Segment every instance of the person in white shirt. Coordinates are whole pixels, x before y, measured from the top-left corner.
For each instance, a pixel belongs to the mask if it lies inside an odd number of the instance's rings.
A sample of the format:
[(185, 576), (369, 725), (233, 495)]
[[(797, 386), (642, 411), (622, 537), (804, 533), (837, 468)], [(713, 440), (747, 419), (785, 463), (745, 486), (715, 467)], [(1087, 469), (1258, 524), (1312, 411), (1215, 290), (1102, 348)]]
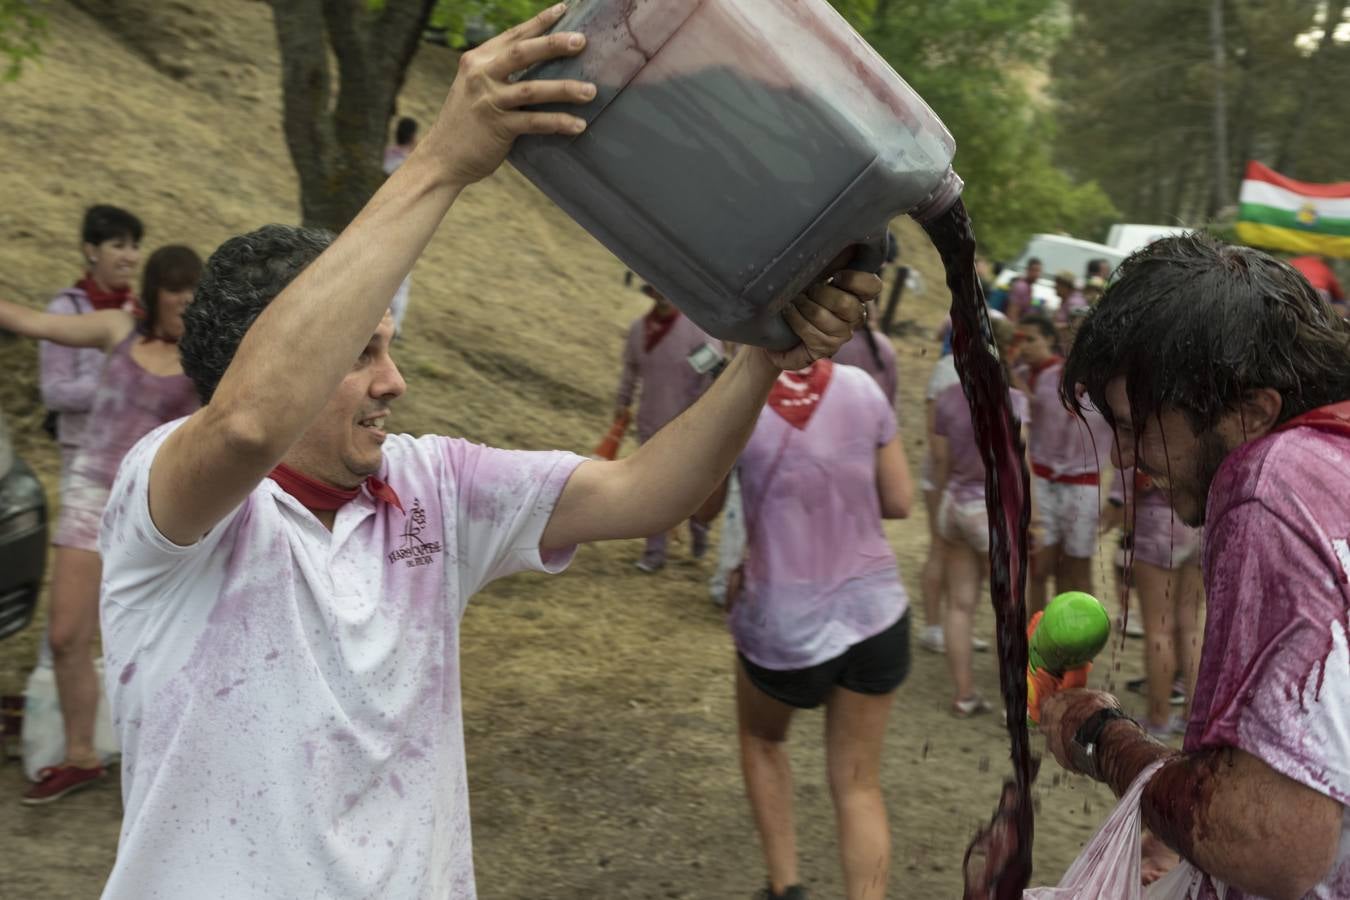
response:
[(812, 287), (784, 312), (803, 342), (783, 353), (749, 348), (696, 404), (624, 461), (585, 461), (568, 453), (498, 451), (449, 437), (386, 435), (385, 419), (406, 386), (390, 355), (388, 300), (464, 187), (493, 173), (522, 133), (577, 134), (585, 124), (565, 112), (525, 112), (524, 105), (588, 102), (595, 87), (576, 82), (509, 83), (511, 74), (538, 61), (581, 51), (580, 35), (543, 35), (563, 13), (560, 5), (465, 55), (440, 117), (421, 144), (341, 235), (273, 225), (228, 241), (212, 255), (187, 318), (182, 363), (205, 403), (198, 413), (153, 431), (129, 453), (112, 490), (99, 542), (105, 561), (101, 607), (110, 700), (123, 749), (124, 817), (117, 860), (103, 896), (108, 900), (163, 898), (471, 898), (475, 896), (460, 698), (459, 622), (467, 600), (490, 580), (526, 569), (560, 572), (579, 542), (651, 535), (687, 518), (724, 478), (749, 436), (779, 371), (799, 369), (845, 344), (882, 286), (874, 275), (844, 271)]

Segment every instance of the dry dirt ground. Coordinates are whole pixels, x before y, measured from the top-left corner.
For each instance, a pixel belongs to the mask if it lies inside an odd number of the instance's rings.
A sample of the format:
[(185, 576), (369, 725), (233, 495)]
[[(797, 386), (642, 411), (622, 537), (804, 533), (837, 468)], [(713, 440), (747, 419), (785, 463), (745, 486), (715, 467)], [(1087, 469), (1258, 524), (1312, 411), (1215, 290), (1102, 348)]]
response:
[[(465, 712), (478, 878), (484, 900), (555, 898), (731, 898), (747, 896), (762, 883), (763, 868), (741, 787), (734, 737), (730, 642), (704, 587), (711, 565), (681, 558), (655, 578), (634, 570), (639, 543), (587, 547), (561, 578), (521, 577), (496, 584), (473, 602), (463, 627)], [(111, 202), (136, 210), (147, 222), (146, 249), (183, 241), (205, 253), (231, 234), (297, 215), (295, 179), (282, 139), (276, 51), (267, 5), (243, 0), (206, 4), (58, 0), (47, 5), (52, 29), (43, 60), (0, 90), (0, 236), (0, 295), (37, 305), (78, 275), (78, 220), (87, 203)], [(606, 424), (624, 326), (644, 308), (640, 296), (622, 286), (623, 267), (516, 174), (506, 170), (464, 196), (416, 269), (408, 336), (397, 349), (411, 388), (396, 415), (403, 431), (450, 433), (509, 447), (589, 449)], [(959, 897), (961, 855), (976, 825), (991, 813), (1007, 764), (1007, 742), (996, 717), (959, 722), (948, 715), (949, 685), (943, 659), (917, 650), (913, 674), (900, 691), (887, 740), (884, 782), (895, 838), (890, 897)], [(116, 779), (51, 807), (27, 810), (15, 801), (26, 784), (17, 763), (0, 764), (0, 896), (12, 900), (96, 897), (116, 852), (120, 807)], [(912, 461), (921, 454), (922, 392), (933, 358), (929, 335), (943, 313), (942, 282), (935, 255), (918, 229), (904, 222), (898, 229), (906, 257), (925, 280), (905, 301), (906, 336), (897, 340), (903, 384), (899, 412)], [(822, 717), (801, 715), (792, 741), (804, 879), (818, 898), (841, 897), (821, 739)], [(1037, 880), (1054, 881), (1111, 806), (1107, 794), (1079, 779), (1057, 778), (1051, 762), (1038, 789)], [(0, 341), (0, 404), (16, 432), (20, 450), (54, 489), (57, 459), (40, 432), (34, 349), (27, 342)], [(453, 56), (430, 46), (417, 59), (399, 110), (429, 121), (453, 76)], [(35, 657), (41, 622), (0, 646), (0, 693), (19, 693)], [(921, 515), (888, 526), (911, 596), (916, 597), (927, 532)], [(1108, 683), (1139, 668), (1139, 647), (1114, 645), (1099, 670)], [(992, 657), (980, 656), (976, 674), (987, 696), (998, 691)], [(982, 609), (981, 629), (988, 634), (993, 615)]]

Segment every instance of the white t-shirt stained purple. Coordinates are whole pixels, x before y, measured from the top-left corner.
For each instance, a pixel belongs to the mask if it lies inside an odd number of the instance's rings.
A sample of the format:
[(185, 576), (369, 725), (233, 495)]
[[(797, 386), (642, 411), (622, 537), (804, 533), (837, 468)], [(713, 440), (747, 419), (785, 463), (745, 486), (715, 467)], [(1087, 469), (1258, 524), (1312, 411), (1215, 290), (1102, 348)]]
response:
[[(982, 500), (985, 496), (986, 470), (980, 448), (977, 442), (968, 402), (959, 383), (945, 388), (936, 398), (934, 416), (934, 433), (947, 439), (949, 466), (946, 490), (957, 504), (966, 504)], [(1029, 405), (1026, 396), (1018, 389), (1009, 389), (1013, 413), (1025, 426), (1028, 421)]]
[[(1252, 754), (1280, 773), (1350, 808), (1350, 650), (1347, 646), (1350, 595), (1350, 438), (1303, 427), (1262, 437), (1238, 448), (1222, 463), (1208, 494), (1203, 556), (1208, 610), (1198, 683), (1185, 744), (1186, 751), (1233, 746)], [(1325, 880), (1306, 896), (1318, 900), (1350, 897), (1350, 813), (1346, 811), (1338, 860)], [(1243, 900), (1248, 895), (1231, 888), (1222, 900)], [(1201, 899), (1217, 896), (1208, 884), (1197, 894)]]
[(885, 630), (901, 618), (908, 604), (894, 555), (882, 529), (876, 478), (876, 451), (897, 436), (894, 409), (870, 375), (861, 369), (836, 364), (819, 404), (804, 429), (798, 430), (766, 406), (738, 466), (748, 547), (744, 589), (728, 617), (736, 648), (758, 666), (776, 670), (800, 670), (838, 657), (850, 647)]
[(192, 547), (177, 547), (160, 534), (149, 517), (147, 486), (152, 459), (177, 422), (151, 432), (128, 454), (111, 493), (100, 539), (104, 562), (101, 613), (109, 695), (123, 750), (124, 817), (116, 865), (103, 895), (106, 900), (165, 898), (471, 898), (475, 896), (460, 698), (459, 623), (468, 598), (493, 579), (524, 570), (561, 571), (571, 552), (540, 555), (539, 541), (564, 486), (581, 459), (570, 454), (501, 451), (443, 437), (389, 436), (380, 477), (398, 493), (405, 511), (375, 501), (364, 491), (338, 511), (332, 533), (270, 478), (261, 482), (237, 509)]

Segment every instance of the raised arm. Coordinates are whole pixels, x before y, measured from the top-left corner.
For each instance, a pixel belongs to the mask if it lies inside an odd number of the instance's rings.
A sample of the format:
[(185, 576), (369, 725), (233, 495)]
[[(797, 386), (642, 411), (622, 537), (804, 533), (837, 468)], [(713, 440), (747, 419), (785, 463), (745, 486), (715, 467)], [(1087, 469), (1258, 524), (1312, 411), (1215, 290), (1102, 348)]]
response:
[(524, 112), (525, 105), (589, 101), (595, 87), (578, 82), (507, 82), (511, 74), (541, 60), (579, 53), (585, 40), (578, 34), (545, 35), (566, 10), (560, 4), (465, 54), (448, 97), (427, 136), (336, 240), (265, 309), (248, 331), (209, 403), (165, 441), (152, 466), (149, 509), (158, 529), (175, 544), (192, 544), (237, 506), (308, 429), (344, 377), (362, 357), (397, 288), (462, 190), (497, 169), (520, 134), (577, 134), (585, 121), (564, 113)]
[(785, 318), (804, 342), (778, 355), (759, 348), (745, 348), (699, 400), (630, 456), (616, 462), (587, 461), (576, 469), (558, 501), (540, 544), (544, 550), (557, 549), (591, 541), (645, 536), (666, 530), (693, 514), (722, 482), (747, 442), (773, 384), (782, 369), (803, 369), (813, 360), (836, 353), (862, 321), (862, 299), (874, 299), (882, 284), (874, 274), (847, 271), (833, 278), (834, 285), (818, 284), (786, 309)]
[(64, 315), (37, 311), (9, 301), (0, 300), (0, 328), (25, 337), (48, 341), (68, 347), (83, 348), (97, 348), (106, 352), (111, 350), (127, 336), (134, 327), (134, 320), (131, 315), (121, 310), (106, 310), (77, 315)]

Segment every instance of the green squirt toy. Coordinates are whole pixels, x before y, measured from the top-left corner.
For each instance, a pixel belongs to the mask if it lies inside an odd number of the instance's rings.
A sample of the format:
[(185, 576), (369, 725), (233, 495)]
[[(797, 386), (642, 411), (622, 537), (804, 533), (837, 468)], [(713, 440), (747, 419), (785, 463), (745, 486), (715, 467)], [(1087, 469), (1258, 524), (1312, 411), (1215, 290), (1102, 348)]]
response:
[(1070, 591), (1058, 595), (1028, 622), (1028, 661), (1027, 678), (1028, 700), (1028, 724), (1034, 726), (1039, 724), (1041, 700), (1062, 690), (1085, 687), (1093, 659), (1108, 642), (1110, 634), (1110, 621), (1105, 609), (1097, 599), (1084, 592)]

